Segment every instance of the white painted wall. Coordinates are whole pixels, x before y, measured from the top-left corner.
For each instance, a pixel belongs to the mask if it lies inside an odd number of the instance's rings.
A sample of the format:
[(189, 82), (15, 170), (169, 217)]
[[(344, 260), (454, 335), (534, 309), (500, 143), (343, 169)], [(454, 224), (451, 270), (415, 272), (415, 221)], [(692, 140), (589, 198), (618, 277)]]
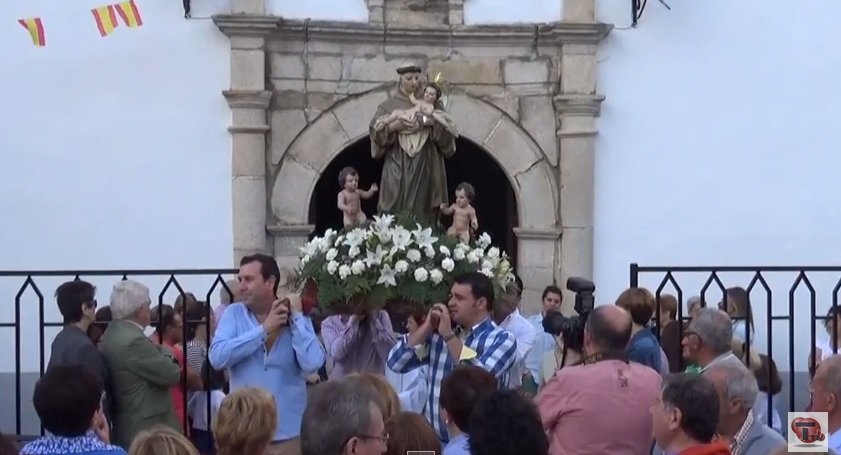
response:
[(368, 8), (365, 0), (265, 0), (267, 13), (291, 19), (342, 20), (347, 21), (368, 22)]
[[(524, 22), (549, 22), (561, 19), (561, 0), (521, 0), (514, 2), (507, 0), (469, 0), (464, 2), (464, 19), (466, 24), (482, 24)], [(267, 13), (293, 19), (343, 20), (350, 21), (368, 22), (368, 11), (365, 0), (266, 0)]]
[[(837, 201), (841, 188), (838, 169), (841, 165), (838, 106), (841, 102), (841, 88), (835, 79), (841, 68), (837, 44), (841, 39), (841, 4), (830, 0), (791, 3), (784, 0), (704, 1), (668, 1), (673, 9), (669, 12), (652, 0), (637, 29), (629, 30), (628, 2), (598, 1), (600, 20), (618, 26), (601, 49), (598, 90), (607, 96), (599, 124), (596, 173), (595, 277), (603, 302), (610, 302), (628, 284), (628, 263), (655, 265), (838, 265), (841, 216)], [(805, 370), (810, 324), (808, 291), (796, 292), (796, 369)], [(788, 291), (794, 280), (793, 274), (770, 274), (768, 280), (774, 294), (774, 314), (788, 314)], [(831, 291), (840, 274), (812, 275), (820, 315), (831, 305)], [(773, 354), (781, 370), (788, 370), (787, 325), (782, 321), (774, 324)], [(766, 347), (766, 296), (760, 292), (753, 294), (759, 346)], [(701, 281), (685, 275), (677, 279), (687, 284), (685, 298), (698, 291)], [(725, 286), (746, 285), (750, 275), (723, 275)], [(647, 279), (641, 284), (656, 288), (660, 279)]]
[[(0, 86), (4, 87), (4, 102), (0, 104), (0, 119), (5, 127), (0, 135), (0, 149), (4, 155), (0, 178), (0, 270), (230, 267), (231, 253), (230, 138), (226, 128), (230, 123), (230, 111), (220, 92), (229, 86), (229, 41), (209, 19), (184, 20), (180, 1), (135, 0), (145, 24), (138, 29), (119, 28), (109, 37), (100, 39), (90, 9), (109, 3), (105, 0), (0, 2), (0, 42), (4, 43)], [(38, 314), (32, 293), (23, 302), (24, 371), (38, 371)], [(14, 321), (14, 296), (24, 279), (0, 278), (0, 322)], [(42, 17), (48, 46), (34, 48), (26, 31), (15, 21), (31, 17)], [(48, 300), (46, 320), (61, 320), (51, 297), (56, 285), (70, 277), (37, 280)], [(199, 18), (230, 8), (225, 0), (194, 0), (193, 16)], [(12, 348), (0, 350), (0, 371), (14, 371)], [(114, 279), (98, 279), (100, 304), (106, 304)], [(13, 329), (0, 328), (0, 345), (13, 347)], [(164, 280), (144, 280), (159, 290)], [(192, 281), (199, 290), (208, 288), (200, 279)]]
[(562, 14), (562, 0), (464, 0), (464, 19), (466, 25), (481, 24), (512, 23), (512, 22), (531, 23), (551, 22), (561, 20)]

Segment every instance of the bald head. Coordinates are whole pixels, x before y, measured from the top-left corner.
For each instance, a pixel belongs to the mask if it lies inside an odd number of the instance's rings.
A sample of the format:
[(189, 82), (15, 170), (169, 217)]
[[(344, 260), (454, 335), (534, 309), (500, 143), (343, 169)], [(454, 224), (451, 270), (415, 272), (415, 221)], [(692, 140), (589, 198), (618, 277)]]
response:
[(594, 345), (602, 350), (611, 351), (625, 351), (630, 340), (632, 328), (631, 317), (627, 311), (617, 306), (611, 305), (604, 305), (595, 308), (590, 315), (586, 325), (585, 330), (590, 336)]
[(840, 398), (841, 398), (841, 355), (837, 354), (825, 359), (819, 364), (814, 378), (814, 382), (819, 382), (823, 389), (828, 393), (833, 394)]

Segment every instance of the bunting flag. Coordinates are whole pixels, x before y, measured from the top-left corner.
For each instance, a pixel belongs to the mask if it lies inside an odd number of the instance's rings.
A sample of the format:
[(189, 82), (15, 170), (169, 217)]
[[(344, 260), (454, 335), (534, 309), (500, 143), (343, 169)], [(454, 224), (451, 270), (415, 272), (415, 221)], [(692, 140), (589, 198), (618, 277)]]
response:
[(40, 18), (32, 18), (28, 19), (22, 19), (18, 20), (19, 24), (29, 31), (33, 44), (38, 47), (42, 47), (46, 45), (45, 34), (43, 24)]
[(118, 13), (123, 22), (127, 27), (132, 28), (138, 27), (143, 25), (142, 19), (135, 3), (134, 0), (129, 0), (115, 5)]
[(114, 5), (109, 5), (92, 9), (91, 11), (95, 19), (101, 37), (105, 37), (112, 33), (119, 24), (117, 21), (114, 9)]

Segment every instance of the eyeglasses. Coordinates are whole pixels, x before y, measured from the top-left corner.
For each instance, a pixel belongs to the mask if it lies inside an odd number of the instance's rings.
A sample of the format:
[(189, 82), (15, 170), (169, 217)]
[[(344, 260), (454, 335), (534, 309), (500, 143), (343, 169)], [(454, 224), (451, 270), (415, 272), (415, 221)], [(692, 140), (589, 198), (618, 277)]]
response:
[(380, 436), (366, 435), (357, 435), (356, 437), (360, 438), (361, 439), (373, 440), (377, 440), (385, 444), (388, 440), (390, 436), (386, 433), (384, 433), (384, 434)]

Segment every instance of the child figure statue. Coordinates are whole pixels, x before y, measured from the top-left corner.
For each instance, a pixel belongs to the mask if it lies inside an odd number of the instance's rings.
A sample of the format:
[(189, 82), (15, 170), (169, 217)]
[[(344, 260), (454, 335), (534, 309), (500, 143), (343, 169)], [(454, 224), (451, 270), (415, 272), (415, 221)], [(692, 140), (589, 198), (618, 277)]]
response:
[(384, 121), (389, 123), (395, 120), (401, 120), (408, 128), (408, 132), (413, 133), (428, 118), (432, 116), (436, 109), (436, 103), (438, 103), (441, 96), (440, 90), (437, 85), (429, 84), (424, 88), (423, 97), (420, 101), (412, 94), (409, 95), (409, 99), (414, 107), (409, 109), (393, 111)]
[(361, 199), (370, 199), (378, 190), (378, 186), (374, 184), (366, 191), (359, 191), (358, 186), (359, 177), (357, 171), (351, 167), (345, 167), (340, 171), (338, 180), (340, 185), (343, 189), (338, 193), (337, 202), (337, 208), (343, 212), (343, 225), (346, 227), (364, 223), (367, 219), (366, 215), (361, 209)]
[(472, 232), (478, 228), (478, 222), (475, 210), (471, 204), (475, 197), (475, 189), (470, 183), (462, 182), (457, 187), (455, 193), (455, 202), (448, 207), (446, 204), (441, 204), (440, 211), (445, 215), (453, 215), (453, 221), (451, 227), (447, 230), (447, 234), (457, 237), (464, 242), (469, 242)]

